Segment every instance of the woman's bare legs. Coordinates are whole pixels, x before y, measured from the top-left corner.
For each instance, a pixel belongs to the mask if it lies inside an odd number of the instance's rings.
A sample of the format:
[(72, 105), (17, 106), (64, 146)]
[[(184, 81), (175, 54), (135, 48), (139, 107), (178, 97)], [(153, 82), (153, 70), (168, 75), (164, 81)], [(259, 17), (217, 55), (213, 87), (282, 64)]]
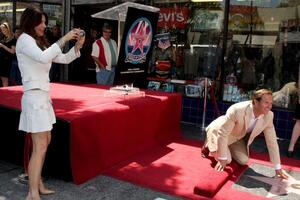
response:
[[(44, 183), (43, 182), (42, 178), (40, 179), (39, 188), (39, 193), (43, 195), (52, 194), (56, 192), (45, 187)], [(48, 145), (50, 144), (51, 138), (51, 134), (49, 134), (48, 137)], [(45, 159), (45, 157), (44, 157), (42, 166), (43, 166)]]
[(51, 140), (51, 135), (50, 131), (45, 131), (47, 132), (33, 133), (31, 134), (33, 147), (31, 157), (29, 163), (28, 169), (29, 181), (29, 191), (26, 200), (40, 200), (40, 189), (42, 193), (43, 192), (47, 190), (42, 182), (41, 177), (41, 173), (45, 157), (47, 150), (47, 148)]
[(293, 152), (294, 151), (294, 147), (300, 135), (300, 120), (296, 120), (296, 122), (293, 129), (292, 135), (289, 146), (288, 150), (289, 152)]

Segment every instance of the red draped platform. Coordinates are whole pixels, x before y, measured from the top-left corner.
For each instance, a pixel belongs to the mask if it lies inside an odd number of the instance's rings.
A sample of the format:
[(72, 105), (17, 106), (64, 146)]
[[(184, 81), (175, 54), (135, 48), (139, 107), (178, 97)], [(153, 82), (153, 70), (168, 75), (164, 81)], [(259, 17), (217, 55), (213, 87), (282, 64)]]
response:
[[(72, 174), (74, 182), (78, 184), (96, 176), (110, 167), (135, 155), (161, 144), (165, 144), (180, 136), (181, 99), (181, 95), (176, 93), (170, 93), (146, 91), (144, 97), (134, 97), (129, 95), (115, 96), (107, 95), (108, 87), (91, 84), (85, 85), (51, 84), (51, 96), (57, 118), (68, 121), (70, 125), (70, 153)], [(20, 101), (22, 93), (22, 87), (18, 86), (16, 87), (0, 88), (0, 105), (9, 108), (16, 110), (20, 110)]]

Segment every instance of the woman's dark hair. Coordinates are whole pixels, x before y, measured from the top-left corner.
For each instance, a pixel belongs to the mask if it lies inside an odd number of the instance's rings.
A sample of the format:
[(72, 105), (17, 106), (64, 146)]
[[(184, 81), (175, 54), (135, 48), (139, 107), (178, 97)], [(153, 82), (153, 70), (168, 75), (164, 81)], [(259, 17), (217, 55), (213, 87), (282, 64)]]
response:
[(39, 9), (35, 7), (29, 7), (25, 9), (25, 10), (22, 14), (20, 21), (20, 26), (21, 32), (27, 33), (28, 34), (34, 38), (35, 38), (36, 41), (38, 46), (43, 49), (49, 46), (49, 44), (47, 41), (45, 34), (43, 35), (45, 36), (39, 37), (37, 36), (35, 31), (34, 28), (39, 25), (42, 21), (42, 17), (44, 16), (46, 20), (46, 26), (48, 23), (48, 18), (47, 14), (43, 12)]

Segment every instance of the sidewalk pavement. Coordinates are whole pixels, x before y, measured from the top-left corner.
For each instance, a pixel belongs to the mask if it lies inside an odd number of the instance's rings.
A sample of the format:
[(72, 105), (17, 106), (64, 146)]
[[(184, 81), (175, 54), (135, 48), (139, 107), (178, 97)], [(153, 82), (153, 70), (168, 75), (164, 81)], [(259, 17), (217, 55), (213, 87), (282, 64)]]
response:
[[(70, 182), (65, 182), (61, 180), (51, 179), (46, 179), (45, 182), (48, 187), (56, 191), (56, 193), (48, 196), (46, 195), (42, 196), (42, 200), (128, 200), (126, 199), (135, 200), (178, 200), (182, 198), (166, 194), (132, 184), (109, 177), (101, 175), (81, 185), (76, 185)], [(0, 200), (24, 200), (28, 191), (28, 187), (26, 183), (20, 183), (18, 177), (23, 172), (23, 168), (0, 160)], [(204, 136), (201, 132), (201, 128), (194, 125), (182, 124), (182, 128), (184, 137), (199, 140), (203, 140)], [(258, 152), (268, 152), (263, 138), (259, 138), (254, 141), (251, 148)], [(278, 140), (282, 156), (285, 156), (289, 141), (283, 140)], [(298, 144), (295, 152), (300, 152), (299, 146)], [(300, 153), (294, 156), (300, 160)], [(277, 200), (284, 199), (284, 196), (280, 197), (276, 197)]]

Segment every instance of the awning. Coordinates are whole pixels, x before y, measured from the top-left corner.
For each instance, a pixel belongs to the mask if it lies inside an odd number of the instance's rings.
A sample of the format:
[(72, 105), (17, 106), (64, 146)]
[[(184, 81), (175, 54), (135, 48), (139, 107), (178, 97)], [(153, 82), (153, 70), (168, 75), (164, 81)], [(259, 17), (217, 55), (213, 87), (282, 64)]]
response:
[(108, 19), (112, 20), (125, 21), (128, 8), (129, 7), (133, 7), (139, 9), (148, 11), (153, 12), (159, 12), (160, 9), (155, 7), (145, 5), (137, 3), (130, 2), (126, 2), (121, 4), (105, 10), (94, 14), (93, 13), (92, 17), (97, 18)]

